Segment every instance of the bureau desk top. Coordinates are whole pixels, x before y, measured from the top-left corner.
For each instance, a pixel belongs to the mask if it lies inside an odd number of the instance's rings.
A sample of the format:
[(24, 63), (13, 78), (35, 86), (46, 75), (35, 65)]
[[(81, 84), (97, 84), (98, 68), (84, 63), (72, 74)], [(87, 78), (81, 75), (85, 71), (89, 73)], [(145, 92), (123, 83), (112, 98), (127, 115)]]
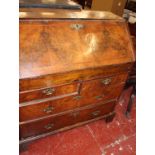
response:
[(46, 20), (46, 19), (50, 20), (57, 19), (68, 19), (72, 20), (73, 19), (78, 20), (76, 19), (91, 20), (123, 20), (124, 22), (124, 19), (110, 12), (106, 11), (98, 11), (80, 10), (70, 10), (60, 9), (36, 8), (19, 8), (20, 12), (19, 11), (19, 16), (20, 20), (29, 19), (42, 19)]
[(19, 62), (20, 68), (20, 78), (19, 82), (20, 86), (19, 95), (19, 109), (20, 121), (19, 125), (20, 129), (20, 145), (23, 145), (36, 139), (85, 124), (96, 120), (103, 119), (107, 122), (111, 121), (115, 115), (115, 108), (116, 102), (119, 97), (132, 66), (135, 59), (127, 25), (123, 19), (109, 12), (85, 11), (49, 10), (41, 8), (43, 9), (24, 9), (20, 12), (19, 35), (19, 42), (20, 58)]
[(19, 26), (20, 46), (19, 48), (20, 52), (20, 79), (34, 78), (37, 77), (52, 74), (68, 72), (76, 70), (82, 70), (88, 68), (92, 68), (129, 63), (135, 60), (128, 30), (125, 21), (121, 18), (113, 14), (108, 12), (90, 11), (64, 11), (60, 10), (58, 11), (54, 10), (49, 12), (44, 12), (29, 10), (24, 10), (24, 12), (20, 12), (20, 22)]

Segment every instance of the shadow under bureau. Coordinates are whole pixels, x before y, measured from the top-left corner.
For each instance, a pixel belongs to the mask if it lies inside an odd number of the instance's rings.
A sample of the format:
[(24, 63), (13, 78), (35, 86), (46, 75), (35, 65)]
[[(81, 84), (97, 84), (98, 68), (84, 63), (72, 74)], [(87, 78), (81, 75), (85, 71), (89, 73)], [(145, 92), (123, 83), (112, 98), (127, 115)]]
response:
[(20, 121), (19, 125), (20, 131), (20, 145), (21, 147), (36, 139), (75, 127), (100, 119), (105, 119), (106, 123), (112, 120), (115, 114), (115, 108), (116, 102), (124, 86), (135, 59), (129, 33), (125, 21), (121, 18), (109, 12), (85, 11), (62, 11), (53, 10), (49, 12), (27, 12), (29, 11), (20, 12), (19, 28), (20, 32), (19, 46), (20, 50), (20, 70), (19, 113)]

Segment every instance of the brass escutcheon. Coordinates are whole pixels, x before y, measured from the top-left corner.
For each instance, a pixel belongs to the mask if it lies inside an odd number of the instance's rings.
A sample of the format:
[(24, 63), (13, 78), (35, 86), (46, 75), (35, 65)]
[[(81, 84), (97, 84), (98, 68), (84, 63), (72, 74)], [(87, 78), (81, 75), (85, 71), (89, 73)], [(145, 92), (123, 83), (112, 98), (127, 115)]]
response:
[(100, 111), (94, 111), (96, 112), (92, 112), (93, 117), (94, 116), (98, 116), (100, 113)]
[(101, 80), (101, 83), (105, 85), (107, 85), (111, 83), (111, 78), (109, 78)]
[(79, 30), (84, 28), (84, 25), (80, 24), (72, 24), (70, 27), (75, 30)]
[(52, 95), (55, 90), (54, 88), (48, 88), (42, 91), (42, 93), (46, 95)]
[(50, 106), (49, 106), (43, 110), (45, 113), (51, 113), (54, 109), (54, 107)]
[(44, 128), (48, 130), (49, 129), (50, 129), (55, 125), (50, 123), (44, 126)]

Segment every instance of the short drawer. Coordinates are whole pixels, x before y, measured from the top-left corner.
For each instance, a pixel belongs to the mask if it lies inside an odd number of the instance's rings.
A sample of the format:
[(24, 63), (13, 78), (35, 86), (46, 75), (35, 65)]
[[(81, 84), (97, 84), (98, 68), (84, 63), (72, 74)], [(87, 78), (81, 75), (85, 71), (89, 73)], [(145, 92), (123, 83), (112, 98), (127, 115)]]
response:
[(120, 84), (125, 83), (126, 79), (127, 81), (128, 73), (124, 73), (124, 74), (117, 75), (109, 77), (98, 78), (93, 80), (85, 81), (83, 82), (82, 87), (82, 91), (87, 91), (91, 93), (96, 92), (100, 93), (99, 94), (103, 92), (104, 89), (110, 86), (114, 86)]
[(81, 84), (77, 83), (71, 83), (73, 84), (69, 84), (55, 87), (51, 87), (40, 89), (29, 91), (20, 92), (19, 97), (20, 103), (29, 101), (42, 99), (47, 98), (57, 97), (65, 95), (74, 93), (78, 92), (79, 86)]
[(69, 113), (62, 115), (57, 116), (53, 116), (48, 118), (37, 121), (26, 123), (21, 123), (20, 126), (20, 134), (21, 138), (25, 138), (49, 132), (69, 126), (73, 125), (77, 123), (83, 122), (99, 117), (107, 114), (111, 112), (113, 112), (115, 105), (115, 101), (111, 102), (104, 103), (96, 106), (89, 106), (83, 109), (74, 111), (74, 112)]
[(98, 78), (93, 80), (83, 81), (80, 92), (75, 98), (78, 102), (79, 107), (91, 105), (89, 104), (96, 104), (96, 103), (110, 100), (117, 99), (121, 93), (124, 87), (125, 82), (128, 76), (128, 73), (124, 73), (122, 74), (110, 77), (102, 78)]
[[(97, 87), (94, 85), (90, 83), (90, 84), (83, 85), (83, 90), (82, 88), (81, 93), (78, 97), (77, 95), (78, 104), (81, 108), (81, 106), (85, 106), (91, 104), (95, 104), (99, 102), (108, 101), (108, 100), (117, 99), (121, 93), (124, 87), (124, 84), (113, 85), (105, 86), (107, 87), (102, 86)], [(87, 87), (90, 89), (85, 89)], [(97, 82), (99, 82), (98, 79)]]

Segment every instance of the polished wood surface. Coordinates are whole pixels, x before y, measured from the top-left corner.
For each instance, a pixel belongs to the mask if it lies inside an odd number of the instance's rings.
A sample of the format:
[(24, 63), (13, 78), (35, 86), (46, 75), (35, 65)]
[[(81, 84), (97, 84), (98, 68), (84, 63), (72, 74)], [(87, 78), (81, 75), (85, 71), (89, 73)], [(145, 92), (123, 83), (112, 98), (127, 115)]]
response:
[[(44, 101), (43, 100), (39, 100), (28, 102), (22, 103), (20, 106), (20, 122), (24, 121), (31, 120), (46, 116), (60, 113), (66, 111), (70, 110), (84, 106), (94, 104), (108, 100), (112, 99), (115, 100), (120, 94), (123, 88), (124, 84), (124, 82), (127, 78), (127, 73), (125, 74), (121, 74), (115, 77), (99, 78), (100, 79), (91, 80), (81, 83), (81, 87), (77, 94), (71, 94), (70, 96), (59, 98), (49, 98)], [(110, 83), (103, 83), (110, 79)]]
[(109, 112), (113, 111), (115, 104), (115, 102), (109, 102), (111, 103), (107, 103), (101, 104), (97, 106), (89, 107), (85, 109), (77, 110), (71, 113), (69, 113), (62, 115), (51, 117), (49, 117), (49, 118), (37, 121), (28, 123), (24, 123), (20, 124), (20, 133), (22, 138), (24, 138), (37, 135), (41, 133), (43, 133), (51, 131), (62, 128), (67, 126), (72, 125), (79, 122), (83, 122), (88, 120), (93, 119), (102, 115), (108, 114)]
[(42, 137), (62, 131), (96, 120), (104, 118), (107, 122), (112, 121), (115, 113), (114, 110), (116, 102), (119, 97), (133, 65), (135, 58), (127, 26), (123, 19), (107, 12), (87, 11), (72, 11), (52, 10), (48, 11), (44, 9), (32, 9), (22, 8), (22, 12), (20, 12), (20, 19), (19, 23), (20, 37), (19, 47), (20, 51), (20, 57), (19, 61), (20, 65), (20, 87), (19, 94), (20, 102), (19, 106), (20, 124), (20, 145)]
[(34, 8), (20, 8), (19, 16), (20, 20), (32, 20), (30, 19), (36, 20), (40, 19), (44, 20), (49, 19), (47, 20), (60, 19), (68, 19), (72, 20), (73, 19), (78, 20), (76, 19), (91, 20), (119, 20), (124, 21), (123, 18), (120, 17), (110, 12), (96, 11), (90, 11), (86, 10), (78, 11), (67, 10), (59, 9), (61, 10), (51, 9), (40, 9)]
[[(115, 115), (115, 114), (114, 110), (113, 112), (111, 112), (105, 115), (99, 116), (101, 117), (97, 117), (93, 119), (92, 119), (82, 122), (76, 123), (72, 125), (61, 128), (53, 131), (44, 133), (45, 134), (40, 134), (36, 136), (32, 136), (27, 138), (21, 138), (21, 139), (19, 142), (21, 148), (24, 144), (24, 146), (34, 141), (35, 140), (46, 137), (46, 136), (50, 136), (57, 133), (62, 132), (67, 130), (72, 129), (76, 127), (81, 127), (79, 126), (85, 125), (92, 122), (93, 122), (101, 119), (106, 120), (104, 121), (108, 123), (112, 121)], [(27, 146), (26, 148), (28, 149)]]
[(20, 122), (26, 122), (30, 120), (35, 120), (39, 119), (42, 117), (46, 118), (47, 116), (54, 115), (59, 115), (60, 113), (69, 112), (72, 110), (85, 106), (92, 105), (94, 104), (95, 105), (102, 102), (112, 100), (116, 100), (121, 93), (123, 89), (124, 85), (119, 85), (115, 86), (110, 86), (106, 88), (102, 92), (95, 93), (94, 91), (89, 93), (84, 90), (80, 95), (74, 95), (70, 96), (55, 100), (44, 101), (40, 102), (36, 102), (33, 104), (25, 104), (21, 106), (20, 107), (19, 111), (20, 115)]
[(20, 118), (20, 122), (23, 122), (35, 119), (41, 119), (39, 118), (43, 117), (59, 113), (66, 111), (68, 111), (76, 108), (79, 107), (78, 103), (78, 99), (77, 101), (76, 96), (79, 94), (70, 96), (55, 100), (43, 101), (39, 103), (37, 102), (34, 104), (27, 105), (27, 104), (20, 107), (19, 112), (21, 117)]
[(78, 94), (79, 86), (81, 84), (77, 83), (73, 83), (73, 84), (64, 85), (56, 87), (51, 87), (40, 89), (30, 91), (20, 92), (19, 97), (19, 102), (21, 103), (33, 100), (37, 100), (47, 98), (54, 98), (63, 96), (69, 94), (75, 93), (77, 92)]
[(84, 70), (78, 70), (70, 72), (62, 73), (55, 74), (49, 75), (40, 76), (36, 78), (30, 78), (20, 79), (20, 92), (29, 90), (38, 89), (51, 86), (55, 86), (66, 83), (66, 84), (69, 83), (77, 81), (85, 80), (94, 79), (98, 77), (105, 77), (119, 74), (123, 72), (129, 72), (131, 69), (133, 64), (131, 63), (125, 63), (127, 64), (122, 64), (116, 65), (106, 66), (98, 68), (88, 68)]
[[(120, 64), (133, 61), (133, 53), (129, 37), (127, 37), (128, 33), (126, 28), (126, 24), (121, 22), (107, 21), (109, 22), (93, 21), (70, 21), (42, 22), (25, 22), (21, 21), (20, 24), (20, 75), (20, 79), (40, 76), (42, 75), (64, 72), (94, 67), (99, 67), (103, 66), (116, 64)], [(76, 24), (80, 24), (84, 27), (78, 30), (71, 27), (75, 25)], [(60, 28), (63, 27), (63, 29)]]
[[(82, 91), (80, 97), (81, 95), (81, 99), (77, 102), (79, 102), (79, 106), (83, 106), (88, 105), (93, 103), (94, 104), (98, 103), (96, 102), (107, 101), (113, 99), (118, 99), (118, 97), (123, 89), (124, 85), (125, 84), (121, 84), (121, 85), (110, 86), (103, 88), (105, 89), (100, 89), (97, 87), (91, 87), (87, 85), (85, 85), (84, 89), (87, 88), (89, 89), (86, 91), (90, 91), (88, 92), (85, 91), (87, 90)], [(94, 83), (96, 82), (92, 83), (92, 84), (96, 84)]]

